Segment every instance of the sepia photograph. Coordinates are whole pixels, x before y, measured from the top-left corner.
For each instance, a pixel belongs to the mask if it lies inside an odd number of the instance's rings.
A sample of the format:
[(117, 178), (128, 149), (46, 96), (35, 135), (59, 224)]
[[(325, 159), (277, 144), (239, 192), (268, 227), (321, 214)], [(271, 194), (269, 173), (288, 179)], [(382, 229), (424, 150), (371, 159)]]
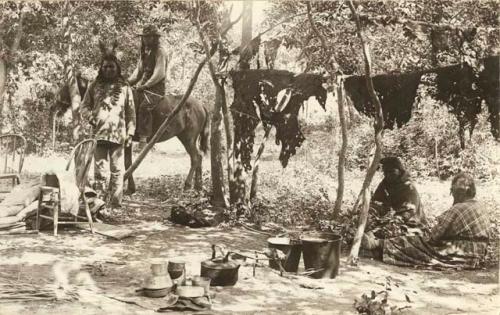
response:
[(0, 0), (0, 315), (225, 314), (298, 314), (405, 315), (500, 314), (500, 0), (115, 0)]

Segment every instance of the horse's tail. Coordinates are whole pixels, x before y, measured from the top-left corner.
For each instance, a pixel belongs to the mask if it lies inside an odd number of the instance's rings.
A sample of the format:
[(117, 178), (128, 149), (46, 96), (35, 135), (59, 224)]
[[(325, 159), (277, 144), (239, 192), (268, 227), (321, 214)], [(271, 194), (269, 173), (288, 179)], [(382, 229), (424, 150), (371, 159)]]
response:
[(205, 154), (208, 152), (210, 128), (210, 114), (208, 110), (204, 107), (203, 108), (203, 109), (205, 113), (205, 120), (204, 124), (203, 129), (200, 135), (200, 148), (203, 152)]

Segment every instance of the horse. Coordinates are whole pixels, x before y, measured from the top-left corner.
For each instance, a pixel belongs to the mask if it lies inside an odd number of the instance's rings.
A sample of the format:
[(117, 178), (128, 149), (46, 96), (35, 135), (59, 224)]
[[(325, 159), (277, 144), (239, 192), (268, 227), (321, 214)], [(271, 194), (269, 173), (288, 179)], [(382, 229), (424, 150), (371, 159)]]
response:
[[(189, 172), (184, 185), (184, 190), (190, 190), (193, 186), (193, 176), (194, 178), (194, 188), (198, 191), (202, 189), (202, 163), (203, 157), (202, 153), (206, 154), (208, 150), (208, 144), (210, 124), (210, 115), (209, 110), (195, 99), (190, 97), (186, 102), (183, 107), (173, 119), (165, 132), (159, 138), (158, 142), (164, 142), (176, 136), (183, 145), (190, 158), (191, 163)], [(76, 108), (72, 101), (71, 91), (77, 91), (82, 100), (89, 84), (88, 80), (84, 78), (77, 72), (73, 70), (73, 75), (69, 76), (70, 80), (62, 84), (57, 95), (56, 101), (52, 105), (50, 110), (53, 115), (62, 115), (71, 107), (74, 113)], [(153, 133), (154, 135), (163, 122), (173, 110), (178, 102), (182, 99), (182, 95), (178, 95), (168, 94), (163, 96), (152, 94), (148, 92), (142, 92), (147, 94), (144, 101), (148, 101), (156, 105), (152, 108), (152, 115), (153, 119), (152, 126)], [(132, 163), (132, 145), (125, 148), (124, 154), (125, 168), (128, 169)], [(128, 178), (127, 194), (133, 194), (136, 190), (136, 186), (132, 173)], [(140, 141), (137, 134), (133, 136), (133, 141)], [(79, 115), (73, 114), (73, 120), (79, 119)], [(140, 104), (135, 104), (136, 114)], [(72, 86), (77, 86), (79, 89), (72, 89)], [(78, 125), (74, 132), (78, 133)]]

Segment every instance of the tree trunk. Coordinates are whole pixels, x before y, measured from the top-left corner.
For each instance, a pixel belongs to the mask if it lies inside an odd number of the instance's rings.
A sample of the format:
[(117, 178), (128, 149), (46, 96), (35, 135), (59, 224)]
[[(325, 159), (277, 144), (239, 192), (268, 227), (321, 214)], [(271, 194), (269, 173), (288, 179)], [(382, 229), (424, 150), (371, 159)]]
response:
[[(253, 1), (243, 1), (242, 35), (240, 49), (240, 61), (239, 66), (240, 70), (250, 69), (250, 64), (251, 54), (250, 49), (244, 49), (249, 46), (252, 39), (252, 9)], [(232, 204), (245, 204), (246, 202), (247, 189), (246, 180), (247, 175), (240, 158), (235, 162), (234, 181), (230, 185), (230, 200)], [(239, 145), (238, 143), (233, 143), (233, 147)], [(238, 126), (234, 126), (234, 128), (238, 128)]]
[(12, 60), (13, 56), (19, 47), (23, 32), (23, 21), (26, 13), (22, 10), (23, 6), (21, 3), (20, 8), (19, 22), (14, 39), (11, 46), (7, 52), (5, 45), (2, 40), (2, 46), (0, 52), (0, 133), (3, 127), (4, 97), (7, 85), (9, 66)]
[[(219, 81), (216, 75), (216, 69), (211, 59), (210, 50), (209, 46), (204, 36), (198, 16), (196, 23), (196, 25), (208, 62), (209, 71), (216, 91), (214, 108), (212, 113), (211, 132), (211, 168), (212, 190), (213, 195), (212, 203), (217, 206), (227, 207), (229, 206), (225, 195), (224, 174), (222, 162), (222, 143), (221, 126), (222, 116), (221, 112), (222, 108), (222, 103), (225, 98), (225, 93), (223, 83)], [(227, 18), (221, 28), (226, 28), (229, 21)], [(219, 63), (223, 59), (221, 54), (219, 56)], [(220, 41), (217, 45), (221, 45)], [(198, 15), (199, 13), (199, 6), (198, 8)]]
[(223, 93), (219, 90), (222, 90), (217, 79), (214, 83), (216, 91), (214, 109), (212, 113), (211, 132), (211, 172), (213, 200), (212, 201), (215, 206), (227, 206), (225, 198), (224, 173), (222, 162), (222, 142), (221, 127), (222, 117), (221, 110)]
[(8, 69), (7, 65), (6, 56), (1, 56), (0, 59), (0, 132), (2, 132), (3, 126), (3, 114), (4, 96), (6, 88), (8, 75)]
[(358, 226), (350, 253), (350, 254), (347, 260), (348, 264), (353, 265), (357, 264), (360, 245), (367, 221), (370, 201), (369, 188), (374, 175), (381, 159), (382, 147), (383, 115), (381, 103), (375, 92), (371, 75), (371, 60), (370, 56), (369, 45), (365, 42), (362, 28), (360, 20), (352, 1), (348, 1), (349, 7), (355, 19), (356, 23), (357, 31), (362, 47), (365, 65), (365, 75), (368, 91), (375, 106), (377, 114), (374, 125), (375, 133), (375, 153), (368, 169), (359, 195), (354, 206), (354, 210), (357, 210), (360, 202), (362, 202), (362, 206), (359, 219)]
[(243, 1), (243, 8), (242, 31), (242, 39), (240, 49), (240, 63), (239, 65), (240, 69), (250, 69), (250, 61), (252, 57), (252, 53), (250, 47), (250, 43), (252, 39), (252, 11), (253, 1)]
[(257, 195), (259, 165), (260, 159), (261, 156), (264, 151), (266, 142), (269, 137), (270, 132), (273, 126), (269, 125), (264, 128), (265, 132), (264, 137), (260, 146), (259, 147), (256, 157), (254, 161), (253, 169), (251, 186), (250, 195), (250, 200), (254, 199)]
[(235, 187), (236, 183), (235, 182), (233, 170), (233, 165), (234, 161), (233, 160), (234, 156), (233, 141), (232, 118), (228, 109), (227, 103), (227, 99), (225, 93), (221, 99), (222, 115), (223, 113), (224, 126), (226, 138), (226, 150), (227, 166), (228, 182), (228, 186), (231, 192), (231, 187)]
[(78, 142), (81, 124), (80, 112), (79, 111), (81, 105), (82, 99), (78, 88), (78, 84), (75, 75), (76, 75), (72, 63), (72, 47), (71, 30), (70, 1), (66, 0), (64, 4), (64, 11), (61, 23), (61, 36), (62, 40), (61, 47), (61, 53), (63, 54), (64, 80), (68, 85), (71, 103), (72, 121), (71, 127), (72, 133), (72, 138), (74, 142)]
[(338, 106), (339, 117), (341, 128), (342, 140), (342, 144), (341, 149), (339, 153), (338, 168), (338, 181), (337, 194), (334, 208), (333, 217), (334, 220), (338, 218), (339, 215), (342, 208), (343, 197), (344, 191), (344, 176), (346, 156), (347, 149), (348, 145), (347, 126), (345, 117), (344, 97), (343, 88), (343, 78), (338, 81), (338, 100), (337, 98)]

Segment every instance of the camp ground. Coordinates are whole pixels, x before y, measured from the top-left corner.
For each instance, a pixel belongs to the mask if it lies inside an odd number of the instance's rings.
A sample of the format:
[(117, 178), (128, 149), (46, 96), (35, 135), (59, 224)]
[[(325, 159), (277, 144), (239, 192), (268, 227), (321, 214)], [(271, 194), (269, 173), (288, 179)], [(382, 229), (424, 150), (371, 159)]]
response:
[(499, 309), (500, 113), (498, 1), (490, 1), (176, 1), (2, 1), (0, 8), (0, 314), (400, 314), (497, 314)]

